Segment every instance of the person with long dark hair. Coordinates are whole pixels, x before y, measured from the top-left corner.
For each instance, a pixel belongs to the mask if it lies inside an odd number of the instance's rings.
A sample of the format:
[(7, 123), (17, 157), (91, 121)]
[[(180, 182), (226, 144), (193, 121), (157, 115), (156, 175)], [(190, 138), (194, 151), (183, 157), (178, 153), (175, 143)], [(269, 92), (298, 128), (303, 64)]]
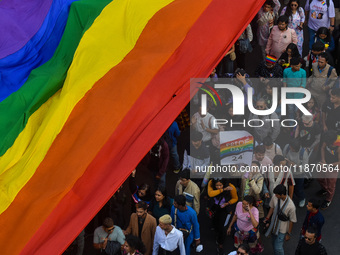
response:
[(292, 29), (296, 32), (297, 38), (297, 44), (298, 50), (301, 56), (302, 56), (302, 50), (304, 38), (303, 35), (303, 25), (305, 21), (305, 14), (303, 9), (300, 4), (300, 0), (290, 0), (287, 6), (282, 9), (281, 14), (287, 16), (289, 19), (288, 27)]
[(123, 246), (123, 255), (143, 255), (145, 251), (145, 247), (142, 241), (137, 237), (132, 235), (127, 235), (129, 236), (126, 236), (125, 242)]
[(208, 184), (208, 196), (212, 198), (213, 204), (210, 209), (213, 211), (212, 223), (216, 233), (216, 241), (218, 245), (218, 253), (223, 255), (223, 245), (225, 238), (226, 234), (225, 227), (225, 222), (228, 215), (232, 213), (234, 209), (234, 205), (238, 200), (237, 191), (234, 185), (230, 183), (225, 179), (220, 178), (216, 179), (210, 180)]
[(171, 212), (171, 208), (173, 201), (167, 196), (167, 192), (164, 186), (161, 185), (156, 189), (154, 198), (151, 201), (148, 208), (148, 213), (152, 215), (156, 218), (158, 224), (158, 219), (162, 216), (166, 214), (170, 214)]
[(287, 47), (284, 53), (282, 53), (278, 61), (278, 62), (282, 67), (284, 69), (290, 67), (290, 61), (292, 58), (296, 58), (300, 59), (301, 57), (301, 56), (298, 49), (297, 45), (293, 43), (290, 43)]
[(129, 179), (129, 188), (132, 195), (132, 199), (131, 210), (133, 212), (137, 211), (136, 210), (135, 206), (138, 202), (143, 201), (149, 204), (151, 200), (151, 194), (150, 185), (146, 183), (142, 183), (142, 184), (138, 186), (136, 183), (135, 178), (136, 170), (133, 170), (131, 175)]
[(316, 35), (316, 41), (321, 41), (325, 46), (326, 52), (331, 53), (334, 51), (335, 47), (335, 43), (332, 35), (331, 34), (329, 29), (325, 27), (321, 27), (317, 30)]

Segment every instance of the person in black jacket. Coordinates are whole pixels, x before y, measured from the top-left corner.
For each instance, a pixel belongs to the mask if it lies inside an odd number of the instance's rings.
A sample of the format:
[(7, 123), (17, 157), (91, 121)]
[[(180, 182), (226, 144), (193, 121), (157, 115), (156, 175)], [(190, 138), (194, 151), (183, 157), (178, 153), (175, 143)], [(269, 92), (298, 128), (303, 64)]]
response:
[(322, 244), (317, 241), (316, 240), (316, 232), (311, 226), (306, 232), (303, 238), (299, 241), (297, 248), (295, 252), (295, 255), (327, 255), (326, 249), (325, 248)]

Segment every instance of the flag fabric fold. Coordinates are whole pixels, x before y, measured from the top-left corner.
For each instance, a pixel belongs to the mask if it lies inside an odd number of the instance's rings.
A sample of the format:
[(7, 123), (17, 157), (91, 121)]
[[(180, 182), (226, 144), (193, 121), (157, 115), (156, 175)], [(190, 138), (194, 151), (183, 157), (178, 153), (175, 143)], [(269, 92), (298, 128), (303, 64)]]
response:
[(43, 23), (45, 18), (48, 13), (52, 3), (52, 0), (36, 0), (32, 1), (12, 0), (2, 0), (0, 3), (0, 25), (0, 59), (5, 57), (15, 52), (25, 45), (35, 34)]
[(20, 89), (7, 97), (4, 101), (0, 102), (0, 140), (2, 141), (0, 145), (0, 156), (2, 156), (13, 144), (17, 137), (25, 127), (28, 120), (33, 113), (63, 86), (69, 68), (72, 62), (74, 54), (83, 35), (92, 25), (94, 21), (98, 16), (106, 5), (112, 1), (104, 0), (99, 1), (93, 0), (81, 0), (72, 4), (70, 10), (68, 20), (61, 40), (53, 56), (49, 61), (35, 69), (31, 72), (27, 80)]
[[(69, 7), (74, 0), (56, 0), (52, 2), (50, 10), (38, 32), (19, 50), (8, 56), (0, 59), (0, 102), (8, 96), (19, 89), (26, 81), (30, 72), (37, 67), (43, 64), (51, 58), (59, 43), (64, 30), (68, 16)], [(0, 10), (0, 16), (1, 14), (1, 8)]]
[[(222, 0), (148, 0), (148, 5), (136, 0), (115, 0), (106, 6), (97, 18), (81, 36), (80, 42), (75, 44), (76, 49), (56, 88), (42, 99), (38, 99), (39, 91), (32, 95), (35, 104), (28, 100), (32, 107), (10, 143), (4, 144), (0, 161), (0, 182), (7, 190), (2, 190), (0, 223), (6, 231), (0, 231), (0, 243), (4, 254), (59, 254), (66, 248), (116, 190), (190, 100), (189, 85), (192, 77), (207, 77), (261, 7), (263, 1), (245, 0), (242, 5)], [(5, 238), (19, 218), (21, 227), (25, 229), (25, 236), (20, 235), (21, 243)], [(46, 70), (45, 77), (49, 74)]]

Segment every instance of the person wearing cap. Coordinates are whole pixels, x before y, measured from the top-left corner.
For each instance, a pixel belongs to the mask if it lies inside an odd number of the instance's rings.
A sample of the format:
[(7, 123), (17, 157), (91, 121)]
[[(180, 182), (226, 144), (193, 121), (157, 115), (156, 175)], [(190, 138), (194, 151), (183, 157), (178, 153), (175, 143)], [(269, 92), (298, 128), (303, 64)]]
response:
[(154, 240), (153, 251), (152, 255), (186, 255), (183, 237), (183, 233), (172, 225), (172, 219), (170, 215), (166, 214), (159, 218), (159, 224), (156, 229)]
[(267, 55), (265, 59), (265, 61), (261, 62), (257, 67), (255, 71), (255, 76), (260, 79), (263, 84), (268, 84), (270, 80), (267, 78), (282, 78), (283, 76), (283, 70), (281, 66), (277, 63), (277, 59), (275, 56)]
[(287, 46), (291, 43), (297, 44), (297, 36), (295, 30), (288, 27), (289, 19), (288, 17), (283, 15), (278, 18), (278, 25), (274, 26), (269, 37), (266, 47), (266, 54), (274, 55), (278, 59), (281, 55), (286, 50)]
[[(283, 73), (283, 85), (284, 87), (288, 87), (305, 88), (306, 86), (306, 71), (303, 69), (301, 67), (300, 59), (295, 57), (290, 60), (290, 65), (291, 67), (285, 69)], [(288, 115), (289, 119), (295, 119), (295, 116), (298, 109), (295, 104), (288, 104), (287, 109), (288, 107)], [(304, 97), (304, 93), (294, 92), (296, 93), (287, 93), (287, 98), (290, 99), (300, 99)]]

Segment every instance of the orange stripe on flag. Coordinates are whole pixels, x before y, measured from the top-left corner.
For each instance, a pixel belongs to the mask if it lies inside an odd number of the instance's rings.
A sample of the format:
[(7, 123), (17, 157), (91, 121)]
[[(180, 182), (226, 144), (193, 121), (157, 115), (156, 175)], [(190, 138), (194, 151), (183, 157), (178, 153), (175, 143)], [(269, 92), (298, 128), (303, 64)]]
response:
[[(67, 193), (84, 173), (86, 169), (122, 121), (154, 76), (180, 45), (191, 27), (212, 0), (177, 0), (159, 11), (150, 21), (142, 33), (134, 49), (127, 55), (125, 59), (102, 78), (95, 85), (76, 106), (61, 132), (57, 137), (35, 174), (18, 194), (13, 202), (0, 218), (0, 223), (6, 230), (10, 231), (11, 238), (6, 238), (10, 233), (2, 230), (0, 236), (0, 247), (2, 247), (2, 254), (15, 254), (19, 253), (59, 202)], [(55, 245), (50, 246), (49, 242), (55, 240), (55, 231), (52, 224), (44, 233), (44, 238), (29, 243), (22, 254), (45, 254), (52, 251), (57, 252), (63, 249), (80, 228), (70, 231), (70, 236), (66, 235), (60, 238)], [(116, 149), (113, 153), (122, 153), (122, 148), (127, 145), (126, 139), (132, 139), (126, 135), (129, 127), (134, 128), (134, 121), (125, 126), (116, 143)], [(160, 102), (171, 99), (171, 95), (164, 95), (166, 98), (148, 98), (148, 103), (158, 109)], [(16, 235), (12, 230), (19, 220), (21, 229), (25, 229), (25, 236), (20, 232)], [(149, 114), (144, 110), (140, 108), (139, 118), (144, 118)], [(97, 172), (95, 178), (106, 177)], [(81, 200), (81, 194), (75, 194)], [(110, 187), (113, 193), (113, 186)]]

